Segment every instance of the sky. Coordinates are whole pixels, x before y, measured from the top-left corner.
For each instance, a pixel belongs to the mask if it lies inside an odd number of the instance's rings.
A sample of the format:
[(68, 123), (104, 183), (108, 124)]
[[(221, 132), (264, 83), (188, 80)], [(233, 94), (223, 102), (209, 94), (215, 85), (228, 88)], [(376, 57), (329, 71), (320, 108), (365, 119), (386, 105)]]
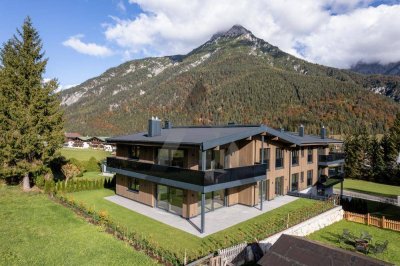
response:
[(44, 49), (49, 60), (46, 73), (44, 78), (58, 78), (62, 90), (78, 84), (128, 60), (146, 57), (179, 54), (185, 54), (208, 40), (214, 33), (227, 30), (236, 23), (244, 26), (255, 35), (289, 53), (315, 63), (342, 68), (348, 68), (360, 61), (368, 63), (378, 62), (383, 64), (400, 61), (400, 0), (223, 0), (51, 0), (0, 0), (0, 45), (8, 40), (22, 24), (26, 16), (30, 16), (42, 39)]

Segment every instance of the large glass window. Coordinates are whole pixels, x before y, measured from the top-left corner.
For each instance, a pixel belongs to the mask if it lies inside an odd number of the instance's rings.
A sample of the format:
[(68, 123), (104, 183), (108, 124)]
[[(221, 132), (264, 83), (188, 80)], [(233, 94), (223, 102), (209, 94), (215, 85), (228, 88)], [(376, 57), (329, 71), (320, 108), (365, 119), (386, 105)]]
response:
[(292, 165), (298, 165), (299, 163), (299, 150), (293, 150), (292, 153)]
[(283, 195), (283, 181), (284, 177), (283, 176), (275, 178), (275, 195)]
[(225, 165), (225, 152), (222, 148), (221, 150), (207, 150), (206, 153), (206, 169), (224, 169)]
[(307, 173), (307, 187), (309, 187), (313, 185), (312, 182), (313, 184), (313, 170), (308, 170)]
[(128, 189), (136, 192), (139, 192), (139, 186), (140, 188), (139, 181), (137, 178), (129, 178), (128, 183)]
[(138, 146), (130, 146), (128, 150), (128, 157), (132, 159), (137, 159), (137, 161), (140, 157), (140, 147)]
[(291, 191), (298, 191), (299, 178), (299, 174), (297, 173), (293, 174), (292, 173), (291, 187)]
[(184, 166), (184, 151), (182, 150), (171, 150), (171, 166), (179, 167), (183, 168)]
[(157, 207), (182, 216), (183, 194), (183, 190), (172, 187), (170, 187), (162, 185), (157, 185)]
[[(225, 198), (225, 190), (218, 190), (216, 191), (205, 193), (205, 210), (206, 212), (215, 210), (224, 206)], [(199, 213), (201, 210), (201, 193), (198, 193), (198, 197), (199, 201), (198, 200), (198, 205)]]
[(308, 148), (307, 155), (307, 162), (309, 163), (313, 163), (313, 150), (312, 148)]
[(170, 164), (169, 153), (169, 149), (158, 149), (158, 164), (161, 165), (169, 166)]
[[(260, 163), (266, 164), (267, 170), (269, 170), (270, 158), (270, 148), (264, 148), (260, 149)], [(264, 155), (264, 159), (262, 163), (261, 161), (262, 159), (262, 155)]]
[(278, 148), (276, 148), (276, 158), (275, 167), (278, 168), (282, 168), (284, 165), (284, 153), (282, 149)]
[(162, 149), (158, 149), (158, 164), (161, 165), (171, 166), (184, 168), (184, 150), (167, 149), (161, 148)]

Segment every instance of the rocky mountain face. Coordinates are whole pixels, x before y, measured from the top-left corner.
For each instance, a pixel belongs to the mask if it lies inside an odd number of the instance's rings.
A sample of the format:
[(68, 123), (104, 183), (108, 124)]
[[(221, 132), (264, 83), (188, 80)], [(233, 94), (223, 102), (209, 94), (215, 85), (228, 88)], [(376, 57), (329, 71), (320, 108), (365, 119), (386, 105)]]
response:
[(250, 31), (236, 24), (228, 31), (215, 34), (209, 41), (185, 55), (180, 55), (139, 59), (130, 61), (108, 70), (99, 76), (88, 80), (78, 86), (61, 92), (62, 105), (65, 109), (66, 131), (77, 131), (83, 134), (111, 135), (130, 133), (145, 129), (148, 117), (155, 116), (171, 120), (174, 125), (203, 124), (220, 124), (233, 121), (237, 123), (263, 123), (276, 127), (284, 127), (294, 131), (300, 123), (306, 125), (306, 132), (317, 133), (321, 123), (329, 127), (331, 133), (340, 134), (364, 126), (372, 132), (382, 131), (387, 125), (392, 123), (394, 116), (400, 109), (396, 102), (382, 94), (398, 99), (399, 79), (379, 76), (363, 76), (350, 71), (332, 68), (310, 63), (295, 57), (256, 37)]
[(395, 75), (400, 76), (400, 62), (393, 63), (387, 64), (373, 63), (369, 64), (360, 62), (353, 66), (351, 69), (353, 71), (364, 74), (372, 74), (391, 75)]

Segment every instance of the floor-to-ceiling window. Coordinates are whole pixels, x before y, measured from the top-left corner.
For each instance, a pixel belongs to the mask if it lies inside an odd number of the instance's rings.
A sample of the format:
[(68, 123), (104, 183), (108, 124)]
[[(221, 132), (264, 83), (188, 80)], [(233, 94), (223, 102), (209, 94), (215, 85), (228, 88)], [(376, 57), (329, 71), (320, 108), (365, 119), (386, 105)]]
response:
[(280, 177), (276, 177), (275, 180), (275, 195), (283, 195), (283, 181), (284, 177), (282, 176)]
[(291, 191), (298, 191), (299, 178), (299, 174), (297, 173), (293, 174), (292, 173), (291, 187)]
[(178, 188), (170, 187), (162, 185), (157, 185), (157, 207), (182, 216), (183, 194), (183, 190)]
[(185, 154), (184, 150), (171, 149), (165, 148), (160, 148), (157, 153), (158, 163), (160, 165), (179, 167), (183, 168), (184, 166), (184, 160)]
[(225, 165), (225, 150), (221, 149), (219, 150), (207, 150), (206, 153), (206, 169), (224, 169)]
[[(225, 206), (225, 190), (219, 190), (211, 192), (205, 193), (205, 210), (206, 212), (215, 210), (217, 209)], [(201, 193), (198, 193), (198, 204), (199, 212), (200, 214), (201, 206)]]

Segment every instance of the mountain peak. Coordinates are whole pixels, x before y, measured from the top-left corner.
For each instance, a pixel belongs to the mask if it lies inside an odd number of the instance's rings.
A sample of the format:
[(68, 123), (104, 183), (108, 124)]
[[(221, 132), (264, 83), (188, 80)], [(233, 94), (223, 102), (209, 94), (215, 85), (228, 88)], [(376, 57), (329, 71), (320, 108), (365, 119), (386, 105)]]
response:
[(231, 38), (239, 37), (239, 36), (247, 34), (251, 34), (252, 35), (251, 31), (247, 30), (247, 29), (240, 25), (236, 24), (237, 25), (232, 26), (229, 30), (217, 33), (212, 36), (211, 41), (212, 41), (220, 37)]

